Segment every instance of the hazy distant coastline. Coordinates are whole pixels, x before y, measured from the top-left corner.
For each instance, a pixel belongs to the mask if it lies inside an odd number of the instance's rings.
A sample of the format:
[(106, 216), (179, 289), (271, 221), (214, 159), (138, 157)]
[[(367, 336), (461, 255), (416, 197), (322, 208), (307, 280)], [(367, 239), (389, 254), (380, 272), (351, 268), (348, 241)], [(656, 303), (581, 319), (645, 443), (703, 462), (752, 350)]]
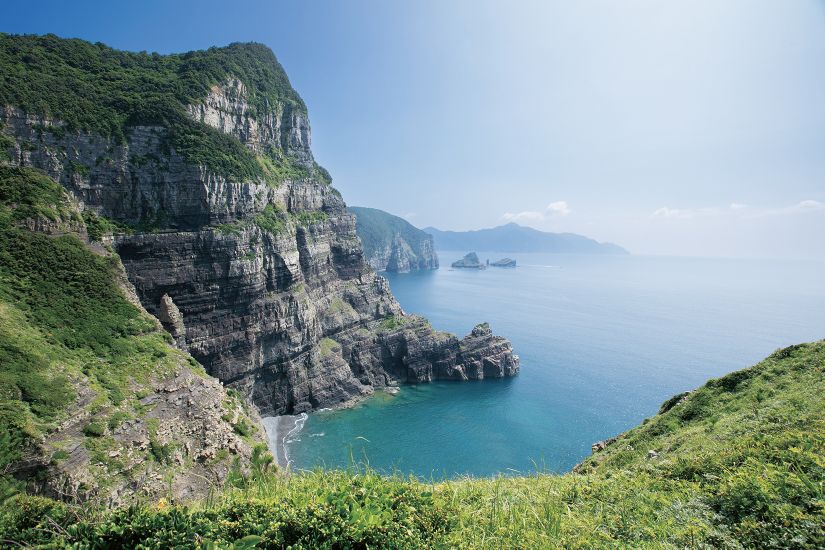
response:
[(442, 231), (432, 227), (423, 228), (423, 231), (433, 236), (436, 250), (499, 252), (513, 253), (517, 252), (536, 253), (629, 255), (629, 251), (613, 243), (599, 243), (592, 239), (572, 233), (552, 233), (540, 231), (511, 222), (505, 225), (489, 229), (462, 232)]

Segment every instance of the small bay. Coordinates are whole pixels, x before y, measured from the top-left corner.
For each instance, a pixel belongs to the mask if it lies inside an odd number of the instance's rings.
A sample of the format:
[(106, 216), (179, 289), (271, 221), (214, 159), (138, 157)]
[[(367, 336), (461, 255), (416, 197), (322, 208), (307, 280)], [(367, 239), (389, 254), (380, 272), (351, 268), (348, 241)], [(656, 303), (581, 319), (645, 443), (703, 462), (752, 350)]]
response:
[[(302, 429), (287, 439), (287, 452), (293, 469), (346, 466), (351, 457), (388, 473), (394, 470), (426, 478), (469, 474), (481, 476), (528, 471), (543, 463), (548, 470), (568, 471), (590, 453), (590, 444), (631, 428), (657, 412), (661, 403), (676, 393), (694, 389), (708, 380), (754, 364), (779, 347), (825, 338), (825, 262), (666, 257), (529, 254), (508, 254), (520, 267), (465, 270), (447, 267), (465, 252), (439, 252), (441, 269), (403, 274), (385, 273), (393, 293), (405, 311), (426, 316), (435, 328), (465, 335), (478, 323), (488, 321), (494, 333), (508, 337), (521, 361), (521, 372), (514, 378), (464, 382), (442, 382), (403, 387), (394, 395), (383, 391), (350, 409), (316, 412), (308, 417)], [(481, 260), (500, 260), (505, 254), (479, 253)]]

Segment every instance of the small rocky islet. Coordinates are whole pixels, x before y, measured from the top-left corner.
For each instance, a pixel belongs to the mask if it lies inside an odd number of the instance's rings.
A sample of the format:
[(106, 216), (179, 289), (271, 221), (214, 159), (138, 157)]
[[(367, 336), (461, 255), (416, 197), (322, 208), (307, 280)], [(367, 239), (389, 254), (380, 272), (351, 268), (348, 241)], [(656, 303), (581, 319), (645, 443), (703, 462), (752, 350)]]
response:
[(461, 260), (452, 263), (451, 267), (455, 268), (474, 269), (486, 269), (486, 265), (480, 262), (478, 256), (475, 252), (470, 252)]
[(516, 268), (516, 260), (508, 258), (504, 258), (502, 259), (488, 264), (495, 267)]

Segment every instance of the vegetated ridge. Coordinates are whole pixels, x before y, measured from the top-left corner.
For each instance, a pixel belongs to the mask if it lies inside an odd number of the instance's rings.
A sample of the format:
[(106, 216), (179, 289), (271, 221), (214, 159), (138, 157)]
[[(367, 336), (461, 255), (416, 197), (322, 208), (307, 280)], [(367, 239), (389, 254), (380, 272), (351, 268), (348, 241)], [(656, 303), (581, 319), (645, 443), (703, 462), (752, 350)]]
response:
[(610, 243), (600, 243), (586, 237), (570, 233), (553, 233), (543, 232), (511, 222), (496, 228), (462, 232), (443, 231), (430, 227), (422, 229), (434, 237), (436, 250), (447, 250), (460, 251), (471, 250), (489, 252), (506, 252), (578, 254), (614, 254), (625, 255), (630, 253), (620, 246)]
[(416, 228), (404, 219), (378, 209), (348, 206), (348, 210), (357, 216), (356, 233), (362, 242), (366, 259), (376, 271), (401, 272), (424, 269), (435, 269), (439, 267), (438, 257), (435, 251), (432, 236)]
[[(0, 162), (7, 194), (2, 203), (10, 213), (5, 229), (15, 242), (60, 243), (77, 253), (16, 244), (2, 259), (3, 283), (17, 285), (2, 303), (9, 328), (30, 326), (31, 348), (8, 343), (11, 360), (0, 362), (0, 384), (7, 421), (0, 436), (13, 438), (14, 459), (7, 464), (17, 478), (73, 497), (120, 501), (118, 495), (148, 485), (166, 486), (174, 499), (201, 494), (236, 475), (248, 475), (262, 433), (256, 416), (301, 412), (342, 405), (370, 395), (375, 387), (440, 379), (462, 380), (515, 375), (520, 366), (509, 342), (484, 328), (462, 337), (436, 330), (422, 317), (403, 313), (385, 281), (366, 263), (353, 216), (310, 150), (311, 134), (305, 108), (269, 49), (257, 44), (241, 44), (178, 55), (133, 54), (78, 40), (0, 34), (0, 126)], [(148, 448), (158, 460), (202, 476), (201, 484), (163, 473), (145, 460)], [(94, 254), (113, 258), (110, 272), (82, 273), (101, 262)], [(126, 289), (101, 295), (110, 278)], [(85, 305), (65, 297), (77, 294), (90, 301)], [(68, 491), (59, 479), (73, 472)], [(37, 292), (33, 303), (20, 298), (27, 292)], [(133, 305), (125, 306), (119, 292), (132, 297)], [(236, 393), (225, 399), (221, 382)], [(116, 308), (114, 317), (98, 309)]]
[(0, 539), (53, 548), (104, 542), (118, 548), (209, 548), (202, 540), (228, 545), (242, 538), (263, 548), (445, 548), (468, 549), (714, 548), (743, 550), (753, 548), (819, 549), (825, 546), (825, 420), (825, 341), (782, 348), (755, 366), (712, 380), (697, 390), (668, 399), (657, 414), (631, 430), (594, 447), (594, 454), (571, 473), (561, 475), (538, 460), (534, 472), (483, 479), (473, 478), (422, 480), (396, 474), (380, 476), (363, 464), (354, 464), (345, 470), (308, 472), (292, 476), (287, 483), (277, 476), (254, 473), (236, 489), (198, 507), (184, 508), (161, 502), (153, 506), (94, 513), (38, 497), (16, 497), (0, 509)]

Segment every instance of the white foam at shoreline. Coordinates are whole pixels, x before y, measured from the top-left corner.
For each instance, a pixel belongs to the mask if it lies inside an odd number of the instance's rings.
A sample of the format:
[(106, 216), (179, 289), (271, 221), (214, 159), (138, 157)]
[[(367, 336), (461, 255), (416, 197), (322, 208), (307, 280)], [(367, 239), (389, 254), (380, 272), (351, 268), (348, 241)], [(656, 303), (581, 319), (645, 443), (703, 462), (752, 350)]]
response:
[(287, 467), (290, 463), (287, 443), (294, 441), (300, 441), (301, 440), (292, 439), (293, 435), (301, 431), (302, 428), (308, 417), (307, 413), (301, 413), (295, 421), (295, 425), (292, 430), (289, 431), (284, 438), (283, 443), (283, 450)]

